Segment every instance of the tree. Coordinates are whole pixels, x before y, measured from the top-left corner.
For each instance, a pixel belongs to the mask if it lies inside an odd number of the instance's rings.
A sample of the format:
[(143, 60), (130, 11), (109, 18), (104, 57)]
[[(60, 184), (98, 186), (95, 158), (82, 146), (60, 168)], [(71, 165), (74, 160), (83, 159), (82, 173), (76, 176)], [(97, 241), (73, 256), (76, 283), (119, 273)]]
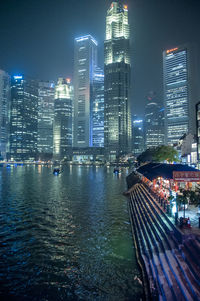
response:
[(140, 166), (141, 163), (149, 162), (152, 162), (153, 160), (153, 155), (155, 151), (155, 148), (150, 148), (140, 154), (137, 158), (137, 160)]
[(157, 162), (161, 162), (166, 161), (171, 162), (175, 161), (179, 161), (178, 154), (177, 150), (176, 150), (171, 146), (162, 145), (160, 146), (155, 148), (153, 156), (153, 160), (155, 160)]

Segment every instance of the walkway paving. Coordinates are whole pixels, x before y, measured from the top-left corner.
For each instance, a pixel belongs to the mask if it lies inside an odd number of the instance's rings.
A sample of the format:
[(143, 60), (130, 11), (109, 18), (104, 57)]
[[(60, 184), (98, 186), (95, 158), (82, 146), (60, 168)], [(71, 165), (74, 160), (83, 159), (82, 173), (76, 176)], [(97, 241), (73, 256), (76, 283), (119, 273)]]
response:
[(132, 225), (141, 257), (145, 266), (149, 281), (151, 293), (154, 299), (170, 301), (176, 300), (180, 301), (184, 300), (188, 301), (196, 300), (200, 300), (200, 263), (199, 259), (200, 249), (200, 240), (195, 240), (190, 237), (184, 241), (182, 233), (177, 229), (166, 215), (154, 197), (149, 188), (142, 184), (136, 184), (130, 193), (130, 197), (129, 206)]

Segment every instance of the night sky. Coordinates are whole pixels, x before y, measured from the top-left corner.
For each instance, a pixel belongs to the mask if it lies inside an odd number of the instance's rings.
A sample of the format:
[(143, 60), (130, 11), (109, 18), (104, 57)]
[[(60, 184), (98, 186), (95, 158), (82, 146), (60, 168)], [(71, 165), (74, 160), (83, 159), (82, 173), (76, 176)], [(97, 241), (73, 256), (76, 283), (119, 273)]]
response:
[[(99, 44), (99, 66), (103, 68), (103, 44), (105, 32), (105, 24), (106, 12), (112, 1), (106, 0), (25, 0), (0, 0), (0, 68), (10, 73), (20, 73), (44, 80), (55, 80), (59, 77), (73, 77), (73, 50), (74, 38), (81, 35), (90, 34), (94, 36)], [(200, 55), (200, 0), (128, 0), (123, 2), (129, 6), (129, 21), (131, 25), (132, 65), (132, 102), (133, 114), (143, 113), (143, 107), (145, 103), (145, 98), (149, 90), (156, 91), (158, 100), (162, 100), (162, 50), (190, 42), (196, 45), (196, 50)], [(200, 71), (200, 58), (197, 65)]]

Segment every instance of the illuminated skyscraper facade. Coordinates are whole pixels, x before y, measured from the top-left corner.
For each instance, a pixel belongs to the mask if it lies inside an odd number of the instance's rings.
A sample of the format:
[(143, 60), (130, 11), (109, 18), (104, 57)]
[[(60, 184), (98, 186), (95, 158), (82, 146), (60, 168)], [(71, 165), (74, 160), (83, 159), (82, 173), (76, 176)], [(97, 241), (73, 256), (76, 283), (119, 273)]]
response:
[(54, 115), (53, 130), (53, 155), (54, 159), (59, 160), (64, 158), (68, 156), (68, 153), (72, 146), (72, 125), (73, 103), (73, 87), (68, 79), (59, 78), (56, 86), (55, 87)]
[(135, 156), (136, 157), (140, 155), (144, 150), (144, 123), (143, 119), (139, 118), (137, 117), (139, 116), (134, 116), (132, 126), (132, 140), (133, 142), (132, 147), (132, 151)]
[(4, 71), (0, 69), (0, 155), (1, 159), (6, 159), (8, 151), (9, 125), (9, 117), (10, 97), (10, 78), (8, 74)]
[(31, 79), (25, 79), (20, 75), (18, 76), (13, 76), (11, 79), (11, 98), (10, 121), (10, 155), (11, 159), (18, 161), (25, 160), (35, 160), (37, 152), (37, 130), (38, 108), (38, 86), (37, 82)]
[(200, 103), (199, 101), (196, 105), (196, 129), (197, 145), (197, 156), (198, 168), (200, 168)]
[(92, 113), (91, 124), (92, 146), (95, 147), (103, 147), (104, 145), (104, 75), (103, 71), (99, 68), (96, 68), (94, 73), (92, 89), (92, 100), (91, 104), (92, 108), (91, 109)]
[(39, 156), (40, 157), (41, 155), (41, 159), (46, 154), (53, 154), (53, 131), (54, 109), (55, 84), (52, 82), (46, 82), (42, 81), (40, 82), (39, 83), (38, 114), (38, 141), (37, 145)]
[(90, 35), (86, 35), (75, 39), (74, 58), (74, 133), (73, 146), (78, 147), (92, 147), (93, 142), (91, 132), (92, 104), (92, 88), (95, 68), (97, 67), (97, 43), (95, 39)]
[(130, 56), (130, 48), (128, 16), (128, 9), (126, 5), (122, 5), (119, 1), (113, 1), (107, 12), (106, 23), (106, 36), (104, 44), (104, 56), (105, 96), (104, 127), (104, 144), (105, 146), (107, 159), (112, 161), (121, 154), (129, 152), (131, 149), (131, 125), (130, 102), (130, 71), (131, 67)]
[(156, 100), (156, 96), (154, 92), (150, 92), (147, 98), (147, 103), (145, 107), (145, 122), (144, 126), (145, 126), (144, 130), (145, 134), (145, 147), (146, 149), (156, 147), (160, 145), (164, 145), (165, 141), (164, 130), (164, 109), (158, 104)]
[(166, 140), (167, 144), (177, 144), (180, 137), (189, 132), (193, 135), (195, 132), (195, 104), (197, 100), (194, 95), (194, 90), (192, 86), (195, 81), (195, 75), (192, 71), (192, 61), (190, 56), (190, 52), (188, 47), (176, 47), (176, 48), (164, 51), (163, 54), (163, 65), (164, 87), (165, 116), (166, 126)]

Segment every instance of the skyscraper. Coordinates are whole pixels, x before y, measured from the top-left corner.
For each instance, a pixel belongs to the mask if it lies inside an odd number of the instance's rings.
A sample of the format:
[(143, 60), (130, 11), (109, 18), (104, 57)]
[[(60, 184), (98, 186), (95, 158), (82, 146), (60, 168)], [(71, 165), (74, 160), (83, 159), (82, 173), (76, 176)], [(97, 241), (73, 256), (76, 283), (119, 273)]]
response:
[(130, 71), (131, 67), (130, 56), (130, 48), (128, 16), (128, 10), (127, 5), (123, 5), (117, 1), (113, 1), (107, 12), (106, 23), (106, 35), (104, 45), (104, 56), (105, 96), (104, 103), (105, 101), (104, 122), (104, 144), (105, 146), (107, 159), (112, 161), (121, 154), (129, 152), (131, 148), (131, 125), (130, 102)]
[(95, 39), (90, 35), (86, 35), (75, 39), (74, 66), (74, 136), (73, 145), (76, 147), (88, 147), (92, 146), (91, 123), (92, 112), (91, 111), (92, 91), (92, 87), (95, 68), (97, 67), (97, 43)]
[(11, 99), (10, 122), (10, 155), (11, 159), (18, 161), (23, 160), (35, 160), (37, 152), (37, 129), (38, 107), (38, 85), (35, 80), (29, 79), (25, 79), (22, 75), (18, 75), (11, 78)]
[(10, 96), (10, 78), (8, 74), (4, 71), (0, 69), (0, 155), (2, 159), (6, 159), (6, 155), (8, 151), (8, 147), (9, 123), (9, 116)]
[(91, 124), (92, 146), (95, 147), (103, 147), (104, 145), (104, 75), (103, 71), (99, 68), (96, 68), (94, 73), (92, 89), (92, 100), (91, 104), (92, 108), (91, 109), (92, 113)]
[(197, 158), (198, 168), (200, 168), (200, 103), (199, 101), (196, 105), (196, 129), (197, 145)]
[(73, 108), (72, 110), (73, 104), (73, 87), (70, 82), (70, 79), (59, 78), (56, 86), (55, 87), (54, 115), (53, 130), (53, 155), (55, 160), (60, 160), (68, 156), (69, 149), (72, 147), (72, 118)]
[(159, 146), (164, 144), (164, 110), (157, 102), (156, 98), (156, 94), (153, 92), (149, 92), (149, 94), (147, 98), (147, 103), (145, 107), (145, 147), (146, 149)]
[(38, 141), (37, 145), (39, 156), (39, 157), (43, 158), (44, 157), (48, 154), (53, 154), (53, 130), (54, 108), (55, 84), (52, 82), (48, 82), (40, 81), (39, 84), (39, 88), (38, 109)]
[(133, 119), (132, 128), (132, 139), (133, 143), (132, 147), (132, 151), (135, 156), (136, 157), (140, 155), (144, 150), (144, 123), (143, 119), (135, 115)]
[(174, 144), (178, 143), (179, 138), (188, 133), (195, 134), (195, 104), (197, 101), (195, 93), (195, 89), (194, 85), (196, 78), (196, 74), (194, 71), (192, 59), (190, 51), (192, 51), (187, 47), (175, 47), (177, 48), (170, 49), (163, 52), (163, 65), (164, 87), (164, 94), (166, 130), (166, 142), (169, 144)]

